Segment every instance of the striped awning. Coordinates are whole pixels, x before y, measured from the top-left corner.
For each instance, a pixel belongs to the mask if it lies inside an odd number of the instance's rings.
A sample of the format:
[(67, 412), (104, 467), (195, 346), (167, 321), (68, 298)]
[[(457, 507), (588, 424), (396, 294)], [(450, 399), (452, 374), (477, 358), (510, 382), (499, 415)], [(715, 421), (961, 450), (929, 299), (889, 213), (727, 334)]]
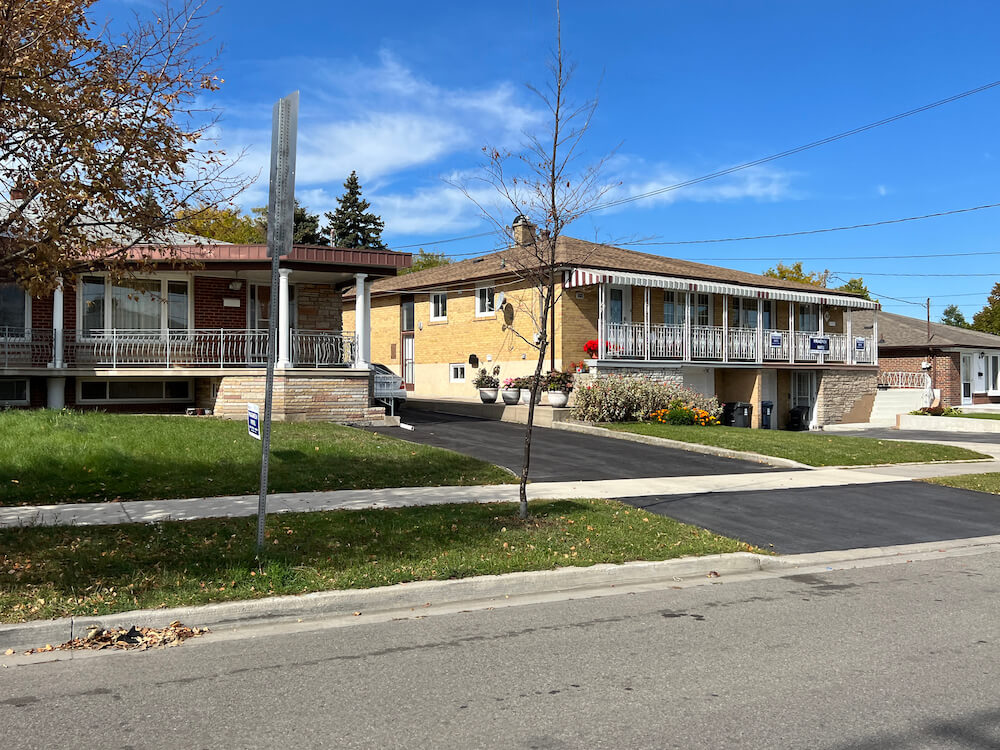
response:
[(723, 282), (691, 279), (618, 271), (577, 268), (564, 271), (563, 288), (587, 286), (603, 283), (657, 288), (679, 291), (721, 294), (730, 296), (780, 300), (811, 304), (819, 304), (857, 309), (880, 309), (879, 303), (854, 296), (840, 295), (826, 291), (810, 292), (760, 287)]

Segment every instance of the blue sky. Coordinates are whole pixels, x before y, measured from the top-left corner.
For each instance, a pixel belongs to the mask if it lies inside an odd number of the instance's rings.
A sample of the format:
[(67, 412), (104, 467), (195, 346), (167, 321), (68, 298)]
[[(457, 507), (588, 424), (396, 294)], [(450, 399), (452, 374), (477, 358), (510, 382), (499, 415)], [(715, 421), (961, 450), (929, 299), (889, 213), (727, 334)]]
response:
[[(271, 105), (295, 88), (301, 91), (297, 184), (299, 200), (314, 212), (331, 210), (349, 171), (356, 168), (367, 198), (386, 221), (385, 240), (393, 247), (413, 245), (465, 254), (493, 249), (489, 237), (435, 246), (431, 242), (489, 230), (472, 203), (446, 181), (475, 176), (486, 143), (516, 149), (527, 132), (540, 132), (546, 121), (537, 98), (524, 84), (545, 85), (555, 16), (551, 2), (363, 2), (223, 0), (205, 29), (223, 49), (218, 67), (226, 85), (212, 100), (223, 114), (218, 140), (231, 152), (246, 147), (245, 170), (265, 175), (240, 200), (245, 209), (265, 203)], [(664, 2), (563, 0), (563, 41), (569, 57), (577, 63), (572, 96), (581, 101), (599, 89), (600, 104), (585, 142), (586, 158), (597, 159), (618, 147), (604, 172), (619, 196), (632, 195), (785, 150), (1000, 79), (996, 30), (1000, 25), (1000, 5), (989, 2), (779, 2)], [(666, 242), (779, 233), (880, 221), (1000, 202), (996, 169), (1000, 156), (1000, 87), (901, 121), (747, 171), (581, 218), (567, 233), (589, 240)], [(780, 259), (863, 278), (887, 310), (922, 317), (922, 308), (890, 299), (932, 297), (932, 319), (954, 301), (971, 320), (999, 276), (947, 276), (996, 273), (999, 256), (876, 260), (871, 256), (999, 252), (1000, 208), (896, 225), (800, 237), (710, 244), (645, 246), (637, 249), (760, 273)], [(96, 11), (117, 19), (146, 6), (145, 0), (102, 0)]]

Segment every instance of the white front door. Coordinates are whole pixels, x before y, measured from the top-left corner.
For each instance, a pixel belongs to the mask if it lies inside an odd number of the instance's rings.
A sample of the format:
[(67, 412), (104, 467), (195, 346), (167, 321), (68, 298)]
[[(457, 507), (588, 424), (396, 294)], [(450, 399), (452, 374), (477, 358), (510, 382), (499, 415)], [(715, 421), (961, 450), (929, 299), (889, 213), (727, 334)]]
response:
[(631, 299), (631, 286), (613, 286), (609, 288), (608, 307), (608, 320), (612, 323), (630, 323), (632, 318)]
[(961, 380), (961, 405), (971, 405), (973, 401), (972, 397), (973, 389), (973, 359), (972, 355), (962, 354), (961, 357), (960, 376)]

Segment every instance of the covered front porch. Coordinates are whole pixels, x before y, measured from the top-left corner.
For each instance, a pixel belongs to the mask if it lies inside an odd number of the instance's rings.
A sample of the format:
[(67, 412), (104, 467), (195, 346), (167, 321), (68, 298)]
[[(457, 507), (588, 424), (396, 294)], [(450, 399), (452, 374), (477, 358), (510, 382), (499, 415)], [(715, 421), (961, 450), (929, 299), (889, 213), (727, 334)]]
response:
[[(718, 282), (609, 271), (583, 269), (566, 273), (564, 288), (597, 287), (597, 359), (608, 364), (667, 361), (702, 364), (829, 364), (874, 366), (878, 364), (878, 303), (848, 295), (763, 288)], [(874, 310), (873, 324), (854, 326), (853, 310)]]

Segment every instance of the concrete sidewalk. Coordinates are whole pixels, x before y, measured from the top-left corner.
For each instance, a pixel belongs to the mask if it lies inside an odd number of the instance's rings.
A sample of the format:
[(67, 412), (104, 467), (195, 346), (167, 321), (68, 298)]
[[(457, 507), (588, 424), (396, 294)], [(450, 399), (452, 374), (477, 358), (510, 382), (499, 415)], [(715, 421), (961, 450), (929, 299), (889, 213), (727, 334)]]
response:
[[(830, 468), (807, 471), (776, 471), (764, 473), (690, 476), (566, 482), (533, 483), (528, 486), (529, 499), (608, 498), (706, 494), (827, 487), (907, 481), (928, 476), (1000, 470), (1000, 462), (849, 468)], [(232, 496), (107, 503), (84, 503), (0, 508), (0, 528), (67, 525), (104, 525), (222, 517), (244, 517), (256, 514), (258, 499), (256, 495)], [(344, 509), (388, 508), (455, 503), (514, 502), (519, 498), (517, 484), (463, 487), (429, 487), (287, 493), (271, 494), (268, 499), (269, 513), (304, 512)]]

